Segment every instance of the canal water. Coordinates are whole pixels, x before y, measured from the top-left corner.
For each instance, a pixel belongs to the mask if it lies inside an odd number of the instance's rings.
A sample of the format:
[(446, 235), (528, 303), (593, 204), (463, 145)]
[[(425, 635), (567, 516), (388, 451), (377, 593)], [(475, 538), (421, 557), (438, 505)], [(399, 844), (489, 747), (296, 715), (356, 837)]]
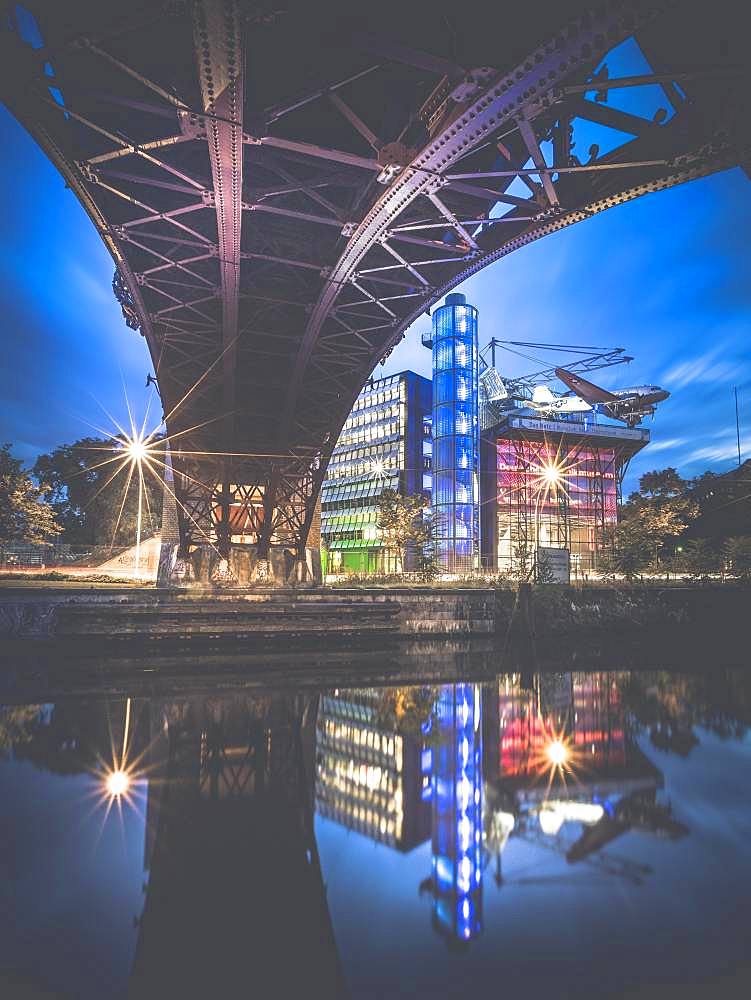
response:
[(751, 737), (751, 674), (737, 669), (706, 672), (595, 670), (504, 673), (472, 680), (471, 659), (453, 679), (364, 687), (351, 681), (318, 689), (185, 680), (148, 691), (68, 694), (21, 704), (7, 692), (0, 714), (0, 997), (14, 998), (225, 997), (439, 998), (444, 997), (748, 997), (751, 980)]

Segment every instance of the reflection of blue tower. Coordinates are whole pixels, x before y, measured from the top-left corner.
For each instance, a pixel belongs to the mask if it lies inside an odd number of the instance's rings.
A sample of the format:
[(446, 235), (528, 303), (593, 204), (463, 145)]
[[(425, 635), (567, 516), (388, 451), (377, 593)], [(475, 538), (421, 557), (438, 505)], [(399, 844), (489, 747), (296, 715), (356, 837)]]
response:
[(467, 942), (481, 931), (482, 895), (482, 758), (481, 689), (479, 685), (457, 684), (443, 687), (437, 703), (437, 744), (433, 749), (432, 794), (433, 799), (432, 882), (434, 896), (433, 921), (435, 927), (450, 938)]
[(479, 561), (479, 519), (478, 314), (461, 293), (447, 295), (444, 305), (434, 310), (432, 337), (424, 341), (432, 346), (433, 390), (433, 486), (432, 503), (435, 520), (436, 553), (441, 567), (450, 572), (467, 572), (477, 568)]

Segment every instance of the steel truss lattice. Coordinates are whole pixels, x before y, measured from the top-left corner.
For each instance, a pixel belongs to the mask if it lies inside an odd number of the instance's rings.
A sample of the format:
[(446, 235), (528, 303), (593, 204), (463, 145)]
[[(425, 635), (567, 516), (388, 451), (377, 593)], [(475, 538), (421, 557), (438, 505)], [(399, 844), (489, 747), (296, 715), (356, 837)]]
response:
[[(26, 0), (31, 20), (13, 7), (0, 32), (0, 96), (54, 162), (94, 222), (117, 266), (116, 292), (129, 326), (139, 326), (151, 353), (169, 431), (183, 549), (210, 539), (226, 552), (238, 517), (264, 551), (276, 540), (303, 551), (320, 485), (339, 432), (364, 381), (411, 324), (458, 283), (517, 248), (639, 196), (749, 161), (749, 127), (742, 101), (748, 82), (739, 4), (721, 0), (708, 20), (704, 3), (633, 0), (588, 6), (571, 0), (493, 12), (479, 2), (379, 5), (377, 34), (362, 33), (374, 10), (357, 0), (341, 6), (292, 2), (272, 13), (238, 0), (205, 0), (169, 4)], [(632, 38), (652, 69), (629, 77), (607, 76), (607, 53)], [(616, 95), (651, 84), (660, 104), (651, 118), (622, 110)], [(606, 152), (574, 146), (582, 122), (619, 137)]]

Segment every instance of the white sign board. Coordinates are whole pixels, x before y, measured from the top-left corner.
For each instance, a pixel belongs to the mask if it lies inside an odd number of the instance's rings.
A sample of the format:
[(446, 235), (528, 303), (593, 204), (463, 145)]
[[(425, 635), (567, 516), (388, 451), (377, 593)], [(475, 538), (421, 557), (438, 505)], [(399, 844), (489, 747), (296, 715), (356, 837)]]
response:
[(649, 432), (643, 429), (618, 427), (608, 424), (600, 424), (592, 422), (571, 422), (514, 417), (508, 420), (509, 427), (525, 430), (583, 435), (606, 436), (628, 440), (641, 441), (648, 440)]
[(537, 551), (537, 574), (538, 582), (570, 584), (570, 553), (568, 549), (538, 546)]

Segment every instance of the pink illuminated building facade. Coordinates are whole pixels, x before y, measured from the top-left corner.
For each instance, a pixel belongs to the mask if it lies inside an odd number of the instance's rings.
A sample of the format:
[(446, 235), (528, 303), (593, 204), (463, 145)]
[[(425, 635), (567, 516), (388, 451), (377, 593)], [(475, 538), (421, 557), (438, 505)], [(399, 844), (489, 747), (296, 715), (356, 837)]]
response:
[(520, 572), (533, 565), (537, 553), (560, 549), (568, 551), (572, 578), (583, 577), (596, 570), (609, 527), (615, 525), (621, 480), (629, 459), (650, 441), (647, 430), (560, 419), (546, 420), (516, 412), (483, 433), (481, 511), (484, 567), (494, 572)]

